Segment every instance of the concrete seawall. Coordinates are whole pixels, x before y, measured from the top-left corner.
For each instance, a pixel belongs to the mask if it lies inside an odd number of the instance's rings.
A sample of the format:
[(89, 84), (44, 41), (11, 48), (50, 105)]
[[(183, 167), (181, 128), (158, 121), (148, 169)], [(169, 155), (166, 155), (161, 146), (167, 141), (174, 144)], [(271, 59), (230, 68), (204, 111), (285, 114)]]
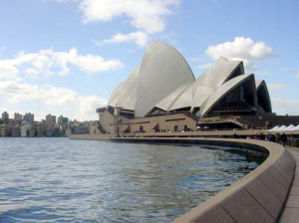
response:
[(110, 136), (108, 135), (97, 135), (81, 134), (72, 134), (74, 135), (69, 135), (70, 140), (71, 139), (78, 140), (109, 140), (110, 138)]
[(228, 139), (198, 138), (137, 138), (122, 137), (118, 138), (109, 138), (113, 141), (165, 143), (189, 143), (202, 144), (227, 145), (242, 149), (248, 149), (266, 153), (268, 156), (264, 162), (254, 170), (224, 190), (220, 192), (210, 199), (198, 206), (192, 209), (187, 213), (173, 221), (178, 223), (187, 222), (218, 223), (241, 223), (278, 222), (280, 216), (287, 198), (294, 176), (296, 165), (294, 157), (287, 151), (281, 145), (269, 142), (256, 140)]

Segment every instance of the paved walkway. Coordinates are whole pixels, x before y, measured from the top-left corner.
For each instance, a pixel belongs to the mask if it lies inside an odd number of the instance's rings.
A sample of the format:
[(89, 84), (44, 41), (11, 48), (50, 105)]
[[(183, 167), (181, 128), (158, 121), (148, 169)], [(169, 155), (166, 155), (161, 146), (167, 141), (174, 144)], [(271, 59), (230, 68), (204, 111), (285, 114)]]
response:
[(299, 223), (299, 148), (296, 148), (292, 147), (294, 148), (289, 148), (289, 150), (292, 154), (296, 160), (296, 170), (294, 179), (291, 188), (285, 207), (283, 211), (279, 222), (282, 223)]

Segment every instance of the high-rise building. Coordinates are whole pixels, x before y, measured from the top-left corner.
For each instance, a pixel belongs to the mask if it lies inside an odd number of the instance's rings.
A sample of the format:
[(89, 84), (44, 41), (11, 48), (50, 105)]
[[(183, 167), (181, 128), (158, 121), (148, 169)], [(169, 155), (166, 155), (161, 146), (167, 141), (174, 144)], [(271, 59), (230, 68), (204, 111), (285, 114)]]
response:
[(45, 136), (45, 126), (44, 121), (39, 121), (41, 122), (36, 122), (35, 125), (36, 131), (36, 135), (37, 137), (41, 137)]
[(24, 120), (22, 121), (21, 130), (21, 136), (24, 137), (33, 137), (34, 135), (34, 122), (33, 124), (27, 121), (28, 120)]
[(2, 113), (2, 120), (5, 124), (6, 123), (9, 121), (9, 115), (6, 111)]
[(23, 120), (21, 126), (21, 136), (24, 137), (33, 137), (34, 135), (34, 114), (28, 113), (27, 113), (23, 116)]
[(14, 113), (14, 120), (17, 121), (22, 121), (22, 115), (19, 113)]
[(23, 117), (23, 121), (30, 123), (32, 126), (34, 123), (34, 114), (28, 113), (26, 113)]
[(46, 124), (51, 125), (55, 125), (56, 123), (56, 116), (54, 115), (48, 114), (46, 117)]
[(51, 137), (55, 135), (57, 131), (58, 128), (56, 128), (56, 116), (49, 114), (46, 116), (45, 125), (45, 132), (46, 136)]
[(58, 119), (58, 123), (60, 126), (64, 126), (67, 125), (67, 124), (69, 120), (67, 117), (59, 116)]

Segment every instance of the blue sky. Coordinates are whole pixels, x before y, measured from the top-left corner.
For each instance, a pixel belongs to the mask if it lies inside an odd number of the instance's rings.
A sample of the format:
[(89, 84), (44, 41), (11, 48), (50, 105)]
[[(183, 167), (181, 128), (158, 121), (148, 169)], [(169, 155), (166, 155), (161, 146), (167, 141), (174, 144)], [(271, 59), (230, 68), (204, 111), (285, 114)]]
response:
[(122, 81), (126, 79), (130, 72), (140, 61), (148, 43), (153, 40), (163, 41), (177, 48), (189, 63), (196, 77), (202, 73), (222, 55), (231, 59), (242, 59), (245, 63), (247, 73), (255, 73), (257, 79), (263, 79), (267, 82), (272, 100), (273, 110), (279, 114), (299, 114), (299, 42), (299, 1), (293, 0), (255, 0), (249, 1), (235, 0), (94, 0), (10, 0), (1, 2), (0, 13), (0, 112), (7, 111), (11, 114), (15, 112), (33, 112), (39, 120), (49, 113), (85, 120), (97, 119), (95, 108), (105, 104), (114, 88)]

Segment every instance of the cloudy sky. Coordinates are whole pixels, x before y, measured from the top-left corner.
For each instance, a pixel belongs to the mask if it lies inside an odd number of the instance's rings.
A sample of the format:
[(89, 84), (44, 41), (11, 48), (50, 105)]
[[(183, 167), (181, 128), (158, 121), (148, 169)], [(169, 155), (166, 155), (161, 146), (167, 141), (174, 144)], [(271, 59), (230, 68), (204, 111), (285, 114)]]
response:
[(272, 99), (273, 110), (279, 114), (299, 114), (299, 0), (254, 0), (248, 1), (236, 0), (60, 0), (9, 0), (0, 2), (0, 112), (7, 111), (11, 114), (15, 112), (33, 112), (39, 120), (49, 113), (67, 116), (81, 120), (97, 119), (95, 108), (105, 105), (114, 88), (122, 81), (126, 79), (131, 70), (140, 62), (147, 45), (153, 40), (163, 41), (177, 48), (189, 63), (196, 77), (205, 71), (220, 56), (244, 61), (247, 73), (255, 73), (257, 79), (266, 79)]

